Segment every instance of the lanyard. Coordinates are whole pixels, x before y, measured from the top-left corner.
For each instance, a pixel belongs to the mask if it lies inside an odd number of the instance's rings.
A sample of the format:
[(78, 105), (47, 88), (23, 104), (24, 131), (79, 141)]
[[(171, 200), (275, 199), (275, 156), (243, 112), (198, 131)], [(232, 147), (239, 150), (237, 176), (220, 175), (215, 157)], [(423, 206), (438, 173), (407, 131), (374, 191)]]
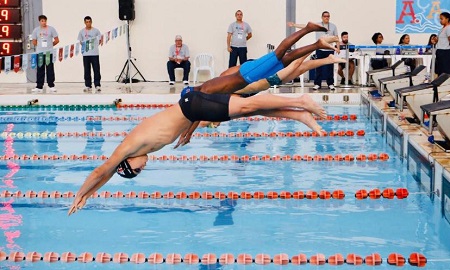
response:
[(177, 57), (178, 56), (181, 50), (181, 47), (177, 48), (179, 47), (175, 47), (175, 52)]

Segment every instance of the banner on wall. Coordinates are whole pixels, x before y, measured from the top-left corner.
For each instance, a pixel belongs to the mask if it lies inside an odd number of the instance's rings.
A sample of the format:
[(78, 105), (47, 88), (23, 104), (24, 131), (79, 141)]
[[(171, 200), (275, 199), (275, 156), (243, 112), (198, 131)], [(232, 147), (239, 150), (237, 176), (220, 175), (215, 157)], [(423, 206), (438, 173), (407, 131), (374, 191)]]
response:
[(396, 33), (402, 34), (423, 33), (438, 33), (442, 26), (440, 25), (439, 18), (440, 13), (444, 12), (448, 12), (448, 8), (450, 8), (450, 0), (396, 0)]

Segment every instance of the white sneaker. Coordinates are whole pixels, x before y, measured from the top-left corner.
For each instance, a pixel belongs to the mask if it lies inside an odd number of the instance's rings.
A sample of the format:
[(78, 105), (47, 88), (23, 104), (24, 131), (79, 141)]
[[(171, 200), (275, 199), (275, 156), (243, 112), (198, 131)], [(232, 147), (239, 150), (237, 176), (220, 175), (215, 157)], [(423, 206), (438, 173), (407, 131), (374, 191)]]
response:
[(189, 83), (189, 81), (183, 81), (184, 85), (188, 85)]
[(328, 88), (332, 91), (336, 90), (335, 89), (335, 86), (333, 85), (329, 85)]
[(101, 86), (96, 86), (95, 88), (97, 92), (101, 92)]
[(319, 90), (321, 87), (318, 85), (314, 85), (313, 90)]
[(83, 90), (83, 92), (91, 92), (92, 90), (93, 89), (89, 87), (85, 87)]
[(41, 88), (35, 88), (30, 91), (33, 93), (43, 93), (43, 89)]
[(49, 87), (48, 89), (50, 93), (56, 93), (57, 91), (55, 87)]
[(170, 85), (174, 85), (176, 83), (174, 81), (170, 81), (169, 84)]

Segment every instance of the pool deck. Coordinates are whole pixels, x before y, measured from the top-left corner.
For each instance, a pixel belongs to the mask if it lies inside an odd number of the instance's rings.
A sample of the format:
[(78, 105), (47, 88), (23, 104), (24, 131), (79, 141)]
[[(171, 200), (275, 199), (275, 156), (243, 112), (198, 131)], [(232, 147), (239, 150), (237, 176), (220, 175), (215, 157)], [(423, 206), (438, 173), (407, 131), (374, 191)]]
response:
[[(88, 93), (83, 93), (84, 83), (56, 83), (57, 93), (47, 93), (45, 85), (43, 93), (36, 94), (30, 91), (35, 87), (35, 83), (13, 84), (6, 83), (0, 84), (0, 105), (25, 105), (29, 100), (38, 99), (40, 104), (44, 105), (49, 104), (100, 104), (105, 103), (112, 104), (113, 101), (120, 98), (125, 103), (173, 103), (177, 102), (179, 98), (179, 94), (184, 87), (182, 83), (178, 82), (173, 86), (169, 86), (167, 82), (145, 82), (133, 83), (130, 89), (130, 84), (126, 84), (114, 82), (102, 82), (102, 89), (101, 93), (92, 92)], [(297, 94), (310, 93), (317, 102), (323, 103), (323, 95), (328, 96), (325, 103), (336, 104), (342, 103), (342, 99), (336, 100), (332, 99), (340, 97), (345, 93), (349, 98), (347, 104), (359, 104), (359, 98), (360, 96), (358, 87), (350, 88), (342, 88), (336, 87), (336, 90), (330, 93), (330, 90), (324, 88), (318, 91), (314, 91), (311, 84), (307, 84), (302, 88), (298, 82), (291, 85), (286, 85), (275, 89), (271, 88), (269, 91), (275, 94)]]

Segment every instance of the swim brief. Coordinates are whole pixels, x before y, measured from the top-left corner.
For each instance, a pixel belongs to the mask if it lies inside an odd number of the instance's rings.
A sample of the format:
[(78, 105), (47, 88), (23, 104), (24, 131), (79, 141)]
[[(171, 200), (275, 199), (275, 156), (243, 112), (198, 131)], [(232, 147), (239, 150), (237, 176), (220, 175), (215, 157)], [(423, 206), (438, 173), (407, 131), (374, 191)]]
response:
[(181, 108), (183, 115), (192, 122), (199, 121), (206, 121), (221, 122), (230, 120), (229, 113), (229, 108), (230, 94), (207, 94), (197, 91), (189, 91), (179, 100), (179, 104)]
[(280, 60), (276, 56), (274, 52), (272, 52), (262, 57), (255, 60), (246, 62), (240, 67), (239, 71), (241, 75), (248, 84), (252, 83), (261, 79), (264, 79), (270, 76), (275, 74), (279, 71), (285, 67)]

